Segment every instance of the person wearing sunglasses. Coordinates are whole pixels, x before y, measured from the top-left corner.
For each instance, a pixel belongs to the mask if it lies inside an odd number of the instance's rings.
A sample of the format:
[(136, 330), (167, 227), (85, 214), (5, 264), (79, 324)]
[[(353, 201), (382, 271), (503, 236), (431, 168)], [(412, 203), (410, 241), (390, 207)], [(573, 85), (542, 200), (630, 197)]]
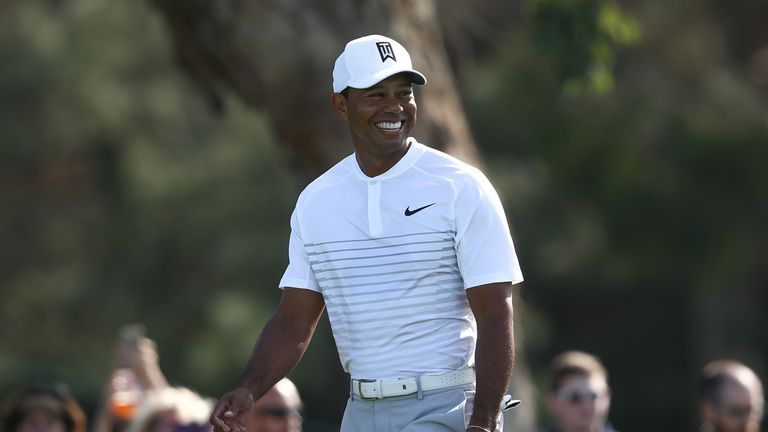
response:
[(764, 400), (762, 384), (759, 378), (752, 369), (742, 363), (731, 360), (716, 360), (705, 365), (702, 369), (698, 384), (699, 413), (701, 418), (701, 432), (760, 432), (760, 424), (763, 414)]
[(247, 427), (247, 432), (302, 432), (302, 403), (297, 389), (293, 382), (287, 378), (283, 378), (253, 404)]
[(548, 407), (555, 424), (552, 432), (615, 432), (608, 420), (611, 395), (608, 385), (608, 375), (604, 366), (596, 356), (585, 352), (577, 351), (567, 351), (555, 356), (550, 365), (550, 391), (548, 399)]

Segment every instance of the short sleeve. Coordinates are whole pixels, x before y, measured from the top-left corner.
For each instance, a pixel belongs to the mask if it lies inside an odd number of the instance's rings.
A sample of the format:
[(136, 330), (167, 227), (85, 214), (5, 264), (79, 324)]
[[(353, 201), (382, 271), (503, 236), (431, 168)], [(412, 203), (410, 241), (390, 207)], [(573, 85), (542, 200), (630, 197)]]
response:
[(286, 270), (281, 279), (279, 285), (280, 289), (288, 287), (308, 289), (314, 291), (319, 291), (319, 288), (310, 265), (308, 256), (302, 240), (297, 206), (291, 217), (291, 232), (289, 242), (289, 263)]
[(490, 283), (503, 282), (517, 283), (522, 281), (523, 277), (510, 233), (505, 213), (497, 192), (485, 176), (477, 170), (471, 181), (458, 190), (455, 204), (456, 226), (456, 243), (458, 263), (464, 282), (465, 289)]

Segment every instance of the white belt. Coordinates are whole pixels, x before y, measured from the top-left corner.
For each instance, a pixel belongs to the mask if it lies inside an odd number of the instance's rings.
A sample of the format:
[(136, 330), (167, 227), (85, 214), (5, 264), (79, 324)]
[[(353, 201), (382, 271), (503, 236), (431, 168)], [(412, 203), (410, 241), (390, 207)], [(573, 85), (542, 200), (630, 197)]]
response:
[(470, 384), (475, 382), (475, 373), (474, 368), (467, 368), (459, 370), (436, 375), (423, 375), (419, 377), (385, 380), (361, 379), (352, 379), (352, 390), (355, 395), (365, 400), (374, 400), (398, 396), (403, 396), (415, 393), (419, 390), (419, 380), (421, 391), (427, 391), (462, 385)]

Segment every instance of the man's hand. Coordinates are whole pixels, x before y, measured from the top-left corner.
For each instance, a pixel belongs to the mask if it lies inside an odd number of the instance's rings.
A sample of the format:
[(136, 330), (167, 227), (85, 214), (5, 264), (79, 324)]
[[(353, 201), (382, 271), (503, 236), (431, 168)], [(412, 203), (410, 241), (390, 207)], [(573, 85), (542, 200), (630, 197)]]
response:
[(243, 374), (235, 389), (224, 395), (216, 405), (210, 418), (210, 422), (214, 427), (214, 432), (245, 432), (254, 402), (296, 366), (308, 346), (325, 306), (322, 294), (311, 290), (286, 287), (283, 291), (282, 297), (277, 309), (262, 331)]
[(252, 409), (254, 402), (251, 392), (247, 389), (243, 387), (239, 387), (226, 394), (219, 400), (214, 409), (210, 418), (210, 422), (213, 426), (215, 432), (246, 432), (246, 428), (251, 409)]

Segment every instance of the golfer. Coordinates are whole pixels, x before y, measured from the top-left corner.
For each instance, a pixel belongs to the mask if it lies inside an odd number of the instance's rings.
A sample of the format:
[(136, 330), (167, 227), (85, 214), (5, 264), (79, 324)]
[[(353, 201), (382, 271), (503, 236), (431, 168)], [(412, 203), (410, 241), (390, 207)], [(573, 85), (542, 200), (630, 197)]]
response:
[(280, 304), (263, 330), (238, 385), (218, 402), (210, 419), (217, 432), (245, 432), (251, 404), (296, 366), (309, 344), (321, 314), (326, 307), (343, 369), (350, 374), (350, 395), (341, 425), (341, 432), (502, 431), (501, 411), (513, 366), (514, 350), (512, 307), (512, 285), (523, 280), (501, 201), (489, 181), (478, 169), (420, 143), (410, 136), (418, 118), (413, 86), (427, 84), (425, 76), (413, 68), (409, 54), (401, 44), (386, 36), (372, 35), (350, 41), (334, 64), (332, 107), (349, 128), (354, 152), (318, 178), (301, 193), (290, 221), (289, 264), (279, 284), (283, 291)]

